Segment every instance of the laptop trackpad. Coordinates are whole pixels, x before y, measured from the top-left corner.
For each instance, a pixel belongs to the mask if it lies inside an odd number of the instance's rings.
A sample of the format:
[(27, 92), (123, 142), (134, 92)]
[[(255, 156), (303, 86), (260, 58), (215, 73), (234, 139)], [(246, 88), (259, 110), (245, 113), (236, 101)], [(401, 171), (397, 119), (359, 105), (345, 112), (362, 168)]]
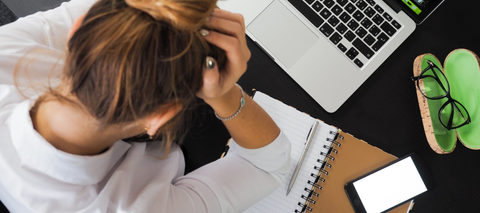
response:
[(275, 1), (263, 11), (247, 28), (263, 45), (267, 49), (278, 59), (285, 65), (290, 68), (309, 50), (318, 39), (318, 37), (308, 28), (279, 1)]

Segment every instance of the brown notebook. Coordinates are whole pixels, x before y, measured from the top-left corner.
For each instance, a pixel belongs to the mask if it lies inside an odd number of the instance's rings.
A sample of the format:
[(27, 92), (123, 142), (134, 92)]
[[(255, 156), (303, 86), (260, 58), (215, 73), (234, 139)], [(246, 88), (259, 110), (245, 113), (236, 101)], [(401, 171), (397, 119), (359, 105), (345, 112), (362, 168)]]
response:
[[(270, 195), (249, 208), (244, 212), (272, 212), (277, 213), (286, 212), (291, 213), (295, 212), (354, 213), (353, 209), (344, 190), (344, 185), (348, 182), (382, 166), (396, 159), (396, 157), (379, 149), (340, 130), (293, 108), (263, 93), (256, 91), (254, 99), (275, 121), (292, 143), (292, 155), (291, 169), (286, 182)], [(294, 185), (287, 197), (286, 193), (289, 182), (304, 146), (311, 127), (315, 122), (319, 123), (308, 151)], [(413, 201), (404, 204), (390, 211), (396, 213), (407, 213), (413, 205)]]

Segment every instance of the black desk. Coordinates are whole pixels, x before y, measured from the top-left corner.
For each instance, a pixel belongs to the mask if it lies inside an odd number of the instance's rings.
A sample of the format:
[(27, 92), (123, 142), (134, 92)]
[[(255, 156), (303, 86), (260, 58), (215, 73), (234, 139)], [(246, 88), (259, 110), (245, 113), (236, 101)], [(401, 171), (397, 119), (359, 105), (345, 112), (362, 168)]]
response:
[[(357, 137), (394, 155), (399, 157), (415, 152), (419, 153), (425, 161), (434, 176), (436, 186), (434, 190), (417, 198), (412, 212), (432, 213), (447, 212), (480, 212), (480, 151), (476, 151), (465, 148), (459, 141), (452, 154), (442, 155), (437, 154), (429, 147), (424, 133), (414, 84), (410, 79), (413, 72), (413, 61), (417, 55), (429, 52), (437, 56), (442, 62), (449, 52), (457, 48), (466, 48), (480, 54), (480, 32), (475, 25), (480, 19), (479, 10), (480, 2), (464, 0), (446, 0), (422, 25), (418, 26), (412, 35), (389, 58), (350, 98), (337, 112), (330, 114), (324, 110), (266, 55), (253, 42), (249, 43), (253, 56), (250, 62), (248, 71), (239, 82), (247, 92), (253, 88), (266, 93), (294, 107), (341, 129)], [(343, 79), (330, 79), (338, 82), (340, 88)]]
[[(451, 154), (439, 155), (432, 151), (427, 142), (423, 130), (414, 84), (410, 79), (412, 75), (413, 60), (418, 55), (429, 52), (435, 54), (442, 62), (449, 52), (457, 48), (467, 48), (480, 54), (480, 31), (476, 29), (476, 21), (480, 21), (479, 11), (480, 2), (464, 0), (446, 0), (442, 6), (421, 25), (415, 31), (400, 47), (352, 96), (337, 112), (330, 114), (324, 110), (309, 96), (259, 48), (250, 41), (249, 45), (253, 54), (248, 70), (239, 82), (247, 92), (253, 88), (266, 93), (296, 108), (339, 128), (384, 150), (399, 157), (414, 152), (419, 153), (425, 161), (434, 177), (436, 186), (434, 190), (417, 198), (412, 212), (430, 213), (451, 212), (479, 212), (480, 190), (480, 162), (480, 152), (468, 149), (458, 142), (456, 148)], [(216, 159), (225, 139), (225, 129), (220, 128), (217, 121), (206, 115), (206, 122), (200, 122), (201, 130), (194, 131), (190, 136), (198, 139), (200, 136), (201, 141), (187, 141), (186, 145), (189, 150), (196, 150), (197, 153), (189, 153), (190, 159), (186, 160), (193, 162), (195, 167)], [(215, 141), (220, 147), (213, 149), (204, 143)], [(342, 79), (332, 79), (341, 87)], [(209, 133), (215, 133), (215, 138), (208, 137)], [(6, 2), (13, 0), (2, 0)], [(48, 2), (52, 0), (41, 0)]]

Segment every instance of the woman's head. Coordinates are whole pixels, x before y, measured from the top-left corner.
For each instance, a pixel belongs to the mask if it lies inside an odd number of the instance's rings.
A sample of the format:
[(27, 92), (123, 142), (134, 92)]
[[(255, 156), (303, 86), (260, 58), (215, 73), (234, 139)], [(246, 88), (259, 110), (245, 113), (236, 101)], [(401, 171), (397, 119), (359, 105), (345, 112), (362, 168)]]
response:
[(64, 83), (70, 95), (74, 95), (82, 105), (85, 110), (105, 126), (131, 123), (135, 121), (155, 114), (172, 105), (181, 106), (182, 110), (175, 118), (161, 128), (159, 134), (166, 136), (167, 148), (178, 132), (179, 124), (184, 113), (194, 103), (197, 93), (202, 86), (202, 72), (207, 56), (213, 56), (221, 67), (225, 60), (224, 52), (218, 48), (207, 43), (198, 31), (216, 6), (216, 0), (99, 0), (89, 11), (78, 28), (72, 35), (68, 44), (68, 51), (64, 75)]

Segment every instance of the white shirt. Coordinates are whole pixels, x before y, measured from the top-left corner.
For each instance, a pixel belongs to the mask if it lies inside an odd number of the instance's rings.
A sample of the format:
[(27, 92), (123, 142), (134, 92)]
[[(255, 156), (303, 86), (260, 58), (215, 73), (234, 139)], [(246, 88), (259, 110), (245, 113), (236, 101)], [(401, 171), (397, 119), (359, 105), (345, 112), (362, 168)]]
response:
[[(146, 153), (146, 143), (128, 143), (118, 141), (104, 153), (94, 156), (82, 156), (69, 154), (56, 149), (34, 130), (29, 113), (34, 100), (24, 98), (17, 90), (14, 84), (13, 73), (17, 64), (29, 64), (27, 75), (20, 71), (18, 78), (21, 82), (27, 79), (32, 79), (33, 83), (46, 83), (51, 70), (61, 70), (62, 66), (67, 34), (75, 19), (86, 11), (96, 0), (73, 0), (53, 10), (32, 15), (0, 28), (0, 195), (0, 199), (11, 212), (183, 212), (240, 212), (272, 192), (284, 181), (290, 165), (290, 143), (282, 132), (273, 143), (259, 149), (244, 149), (233, 141), (227, 156), (185, 175), (183, 154), (178, 146), (173, 146), (167, 158), (162, 160)], [(39, 60), (22, 59), (25, 55), (34, 57)], [(52, 85), (57, 80), (54, 75)]]

